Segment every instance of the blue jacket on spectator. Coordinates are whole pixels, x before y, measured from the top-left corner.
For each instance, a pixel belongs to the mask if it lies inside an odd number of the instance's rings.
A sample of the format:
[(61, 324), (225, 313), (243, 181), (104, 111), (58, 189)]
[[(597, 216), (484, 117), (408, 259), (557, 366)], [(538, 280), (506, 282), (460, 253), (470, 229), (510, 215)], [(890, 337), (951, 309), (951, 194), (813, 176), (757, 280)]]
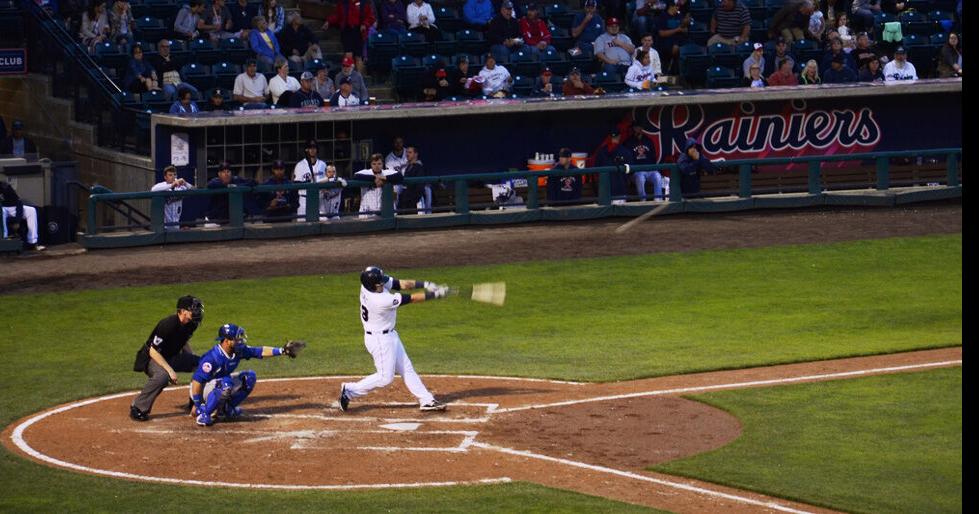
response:
[(493, 3), (489, 0), (467, 0), (463, 9), (463, 16), (465, 21), (471, 24), (478, 25), (486, 25), (493, 17)]
[(200, 112), (199, 108), (194, 101), (191, 101), (187, 107), (184, 107), (179, 100), (174, 102), (169, 109), (169, 113), (174, 114), (195, 113)]
[(249, 40), (250, 48), (259, 55), (267, 58), (270, 60), (274, 60), (276, 56), (282, 55), (281, 48), (275, 35), (268, 27), (265, 32), (269, 37), (274, 49), (269, 47), (262, 37), (260, 32), (256, 29), (251, 30), (249, 34)]
[[(716, 169), (712, 162), (703, 155), (700, 144), (693, 138), (689, 138), (684, 146), (683, 153), (677, 161), (681, 180), (681, 191), (684, 195), (697, 194), (700, 190), (700, 173), (705, 172), (712, 175), (716, 173)], [(688, 151), (695, 147), (699, 153), (699, 157), (695, 160), (689, 155)]]
[(840, 68), (839, 72), (831, 67), (827, 69), (823, 72), (822, 79), (822, 84), (836, 84), (856, 82), (858, 81), (858, 76), (852, 69), (845, 65)]
[(153, 77), (154, 69), (145, 59), (142, 60), (134, 58), (130, 58), (126, 73), (123, 82), (124, 89), (127, 91), (133, 91), (133, 87), (141, 76), (145, 78)]

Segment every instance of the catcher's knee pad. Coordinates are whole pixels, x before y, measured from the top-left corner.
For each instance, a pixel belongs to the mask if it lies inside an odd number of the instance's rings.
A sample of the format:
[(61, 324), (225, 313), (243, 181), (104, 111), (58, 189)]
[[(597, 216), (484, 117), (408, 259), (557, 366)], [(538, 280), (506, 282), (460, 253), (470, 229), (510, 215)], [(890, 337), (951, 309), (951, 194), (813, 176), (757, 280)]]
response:
[(240, 377), (242, 384), (241, 388), (247, 391), (251, 391), (254, 387), (257, 381), (257, 374), (252, 369), (247, 371), (241, 372)]
[(220, 380), (216, 386), (215, 391), (220, 391), (221, 397), (226, 399), (230, 397), (234, 391), (235, 382), (232, 377), (225, 377)]

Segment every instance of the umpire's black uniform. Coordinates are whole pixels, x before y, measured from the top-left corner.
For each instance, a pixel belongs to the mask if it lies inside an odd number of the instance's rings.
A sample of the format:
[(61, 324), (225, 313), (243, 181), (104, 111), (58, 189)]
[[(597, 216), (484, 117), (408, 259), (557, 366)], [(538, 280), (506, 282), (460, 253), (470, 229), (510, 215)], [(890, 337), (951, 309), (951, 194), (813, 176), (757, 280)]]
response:
[[(178, 300), (178, 314), (171, 315), (161, 320), (150, 334), (147, 340), (137, 353), (133, 371), (145, 372), (149, 378), (146, 384), (132, 403), (130, 415), (134, 420), (145, 421), (157, 397), (168, 384), (170, 380), (168, 371), (150, 358), (149, 352), (150, 346), (161, 354), (174, 371), (187, 372), (195, 371), (200, 357), (184, 350), (187, 343), (199, 325), (203, 315), (203, 308), (199, 299), (186, 295)], [(187, 310), (193, 312), (193, 318), (183, 324), (179, 315), (180, 310)]]

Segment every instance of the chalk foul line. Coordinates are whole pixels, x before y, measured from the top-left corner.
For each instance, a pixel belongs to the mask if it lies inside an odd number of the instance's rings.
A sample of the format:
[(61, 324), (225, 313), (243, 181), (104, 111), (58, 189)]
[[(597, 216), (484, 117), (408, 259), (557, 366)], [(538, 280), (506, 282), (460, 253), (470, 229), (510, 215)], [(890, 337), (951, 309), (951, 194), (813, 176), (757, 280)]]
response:
[(699, 386), (611, 395), (542, 404), (527, 405), (518, 407), (496, 409), (493, 413), (503, 413), (564, 406), (593, 402), (615, 400), (651, 396), (671, 395), (723, 389), (734, 389), (768, 385), (774, 385), (808, 381), (814, 381), (857, 376), (935, 367), (942, 367), (962, 364), (962, 359), (955, 360), (860, 370), (774, 379), (738, 382), (705, 386)]

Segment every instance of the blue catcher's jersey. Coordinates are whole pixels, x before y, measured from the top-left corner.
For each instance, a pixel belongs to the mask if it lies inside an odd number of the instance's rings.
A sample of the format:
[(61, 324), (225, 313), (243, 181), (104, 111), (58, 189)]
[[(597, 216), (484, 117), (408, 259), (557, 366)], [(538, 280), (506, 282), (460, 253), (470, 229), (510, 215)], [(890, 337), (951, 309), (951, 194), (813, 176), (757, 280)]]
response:
[(220, 344), (216, 345), (200, 358), (199, 364), (193, 375), (193, 380), (203, 384), (213, 379), (229, 376), (237, 368), (241, 359), (262, 358), (262, 347), (251, 347), (240, 343), (234, 346), (233, 352), (230, 356), (225, 353)]

